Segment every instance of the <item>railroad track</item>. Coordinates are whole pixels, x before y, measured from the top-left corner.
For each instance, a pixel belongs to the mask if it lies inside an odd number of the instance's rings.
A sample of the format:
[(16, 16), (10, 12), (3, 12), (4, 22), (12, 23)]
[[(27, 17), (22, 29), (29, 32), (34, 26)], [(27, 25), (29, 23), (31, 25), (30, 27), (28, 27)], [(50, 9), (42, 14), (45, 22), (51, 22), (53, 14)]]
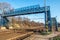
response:
[(35, 35), (31, 35), (31, 36), (24, 39), (25, 40), (47, 40), (49, 39), (43, 38), (41, 38), (40, 35), (33, 34)]
[(9, 31), (4, 31), (6, 32), (2, 31), (0, 34), (0, 40), (12, 40), (23, 39), (33, 34), (33, 32), (22, 32), (20, 31), (16, 32), (18, 31), (14, 32), (13, 30)]
[(53, 40), (53, 37), (55, 37), (59, 35), (60, 35), (60, 32), (54, 32), (49, 35), (46, 35), (34, 34), (29, 37), (28, 37), (23, 40)]

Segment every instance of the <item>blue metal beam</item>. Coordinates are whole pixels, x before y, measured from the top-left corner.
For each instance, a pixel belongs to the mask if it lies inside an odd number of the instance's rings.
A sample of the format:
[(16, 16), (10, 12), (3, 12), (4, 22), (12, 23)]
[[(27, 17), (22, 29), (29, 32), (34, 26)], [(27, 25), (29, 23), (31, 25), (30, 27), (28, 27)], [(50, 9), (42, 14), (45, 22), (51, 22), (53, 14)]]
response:
[[(43, 9), (46, 7), (40, 7), (39, 5), (36, 5), (32, 6), (26, 7), (15, 9), (12, 11), (11, 11), (4, 13), (4, 15), (2, 16), (8, 17), (13, 16), (22, 15), (33, 14), (40, 13), (44, 13), (45, 10)], [(47, 12), (49, 10), (49, 6), (47, 6)]]

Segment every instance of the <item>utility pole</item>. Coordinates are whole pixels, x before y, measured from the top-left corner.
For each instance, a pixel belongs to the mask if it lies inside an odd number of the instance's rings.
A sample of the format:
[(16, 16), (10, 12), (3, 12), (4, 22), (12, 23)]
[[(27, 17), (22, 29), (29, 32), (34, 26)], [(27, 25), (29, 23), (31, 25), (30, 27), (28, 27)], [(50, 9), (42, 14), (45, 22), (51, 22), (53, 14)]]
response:
[(47, 9), (46, 4), (46, 0), (44, 0), (44, 4), (45, 10), (45, 26), (47, 33), (48, 31), (48, 25), (47, 14)]

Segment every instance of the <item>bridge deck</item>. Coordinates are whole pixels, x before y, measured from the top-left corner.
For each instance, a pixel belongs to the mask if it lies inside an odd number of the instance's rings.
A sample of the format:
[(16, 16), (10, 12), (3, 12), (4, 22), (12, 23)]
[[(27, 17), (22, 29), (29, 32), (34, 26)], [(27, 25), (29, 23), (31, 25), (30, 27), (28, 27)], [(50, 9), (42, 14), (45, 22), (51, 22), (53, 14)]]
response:
[[(9, 11), (3, 14), (2, 16), (8, 17), (11, 16), (24, 15), (30, 14), (43, 13), (45, 11), (45, 7), (41, 7), (38, 5), (33, 5), (35, 6), (30, 6), (21, 8), (15, 9), (11, 11)], [(49, 6), (46, 7), (47, 9), (48, 12), (50, 10), (49, 7)]]

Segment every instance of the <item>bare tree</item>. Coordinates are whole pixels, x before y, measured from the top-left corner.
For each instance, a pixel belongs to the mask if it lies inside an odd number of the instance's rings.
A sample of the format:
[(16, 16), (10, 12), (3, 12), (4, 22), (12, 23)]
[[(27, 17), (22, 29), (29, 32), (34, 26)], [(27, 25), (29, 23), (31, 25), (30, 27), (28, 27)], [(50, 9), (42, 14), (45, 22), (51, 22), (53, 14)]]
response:
[(2, 2), (1, 4), (0, 2), (0, 9), (1, 13), (8, 12), (8, 11), (13, 9), (10, 4), (6, 2)]

